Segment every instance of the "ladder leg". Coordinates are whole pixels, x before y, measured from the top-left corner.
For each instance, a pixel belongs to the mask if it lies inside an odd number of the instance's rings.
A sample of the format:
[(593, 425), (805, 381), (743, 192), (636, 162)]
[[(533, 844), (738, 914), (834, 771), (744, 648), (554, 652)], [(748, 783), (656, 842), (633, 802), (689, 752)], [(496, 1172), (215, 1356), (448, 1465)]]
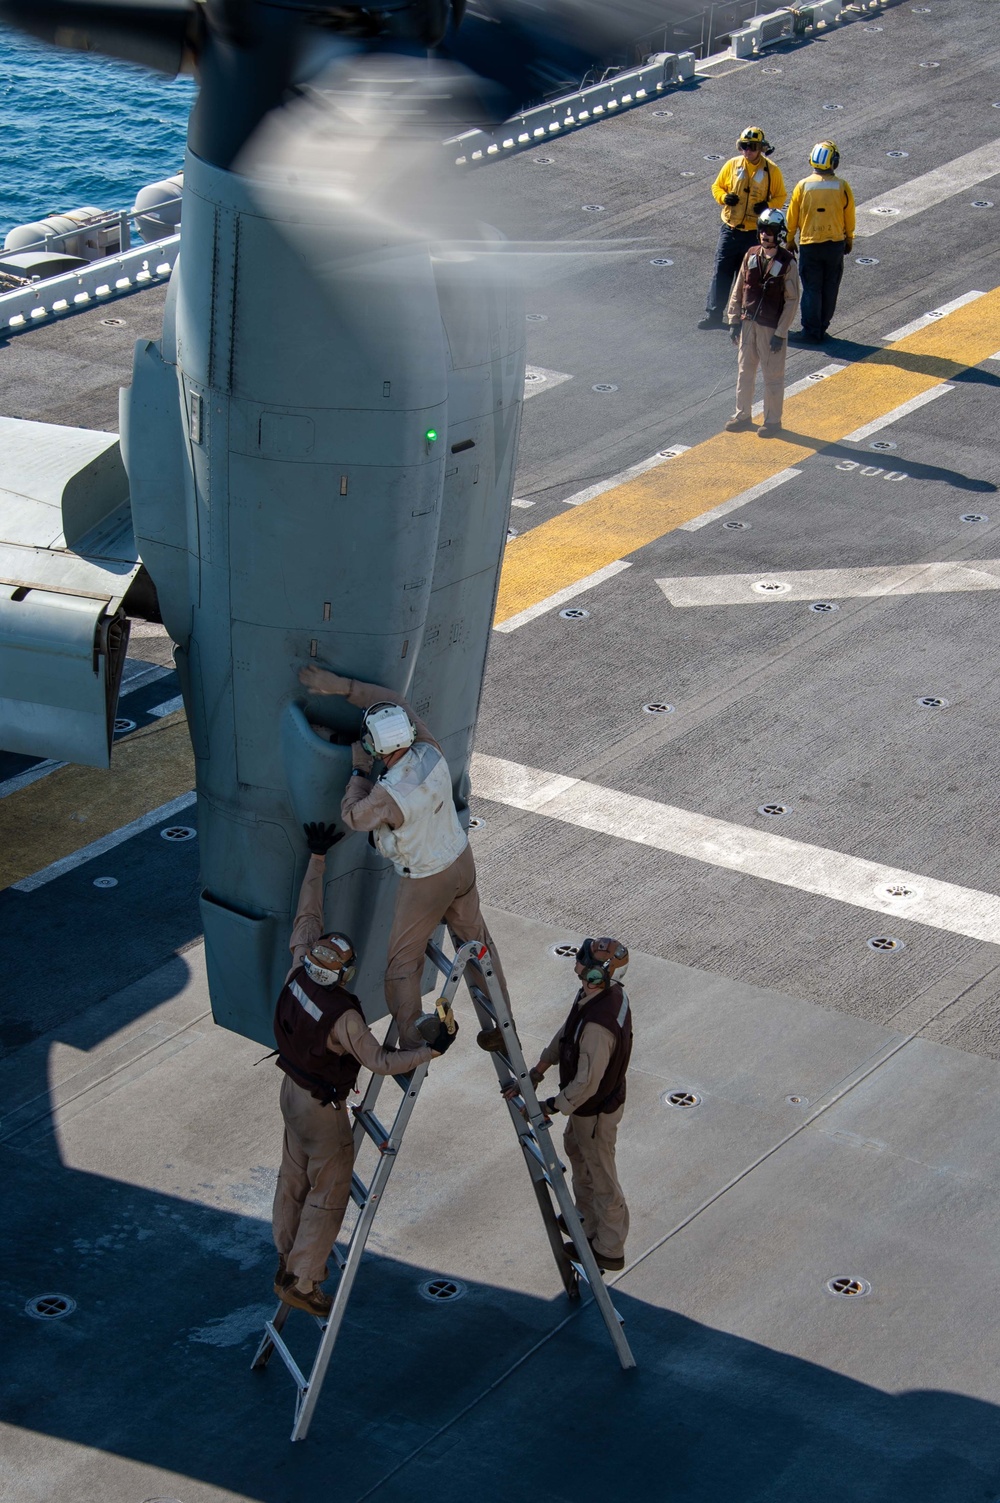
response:
[(364, 1204), (353, 1230), (330, 1315), (327, 1319), (313, 1365), (307, 1381), (299, 1393), (291, 1440), (305, 1440), (341, 1327), (369, 1234), (415, 1101), (427, 1072), (427, 1065), (422, 1065), (414, 1072), (396, 1114), (388, 1143), (384, 1146)]
[[(519, 1042), (510, 1009), (495, 976), (488, 946), (472, 941), (456, 947), (455, 959), (450, 964), (435, 946), (428, 946), (428, 957), (448, 975), (447, 991), (457, 973), (464, 975), (477, 1016), (483, 1024), (488, 1019), (500, 1027), (504, 1041), (503, 1052), (491, 1054), (499, 1082), (505, 1086), (513, 1073), (520, 1093), (520, 1104), (509, 1100), (510, 1115), (527, 1162), (556, 1263), (568, 1294), (571, 1290), (562, 1265), (568, 1261), (576, 1276), (585, 1279), (601, 1314), (623, 1369), (637, 1365), (623, 1331), (623, 1322), (611, 1300), (574, 1203), (563, 1166), (551, 1139), (551, 1123), (541, 1110)], [(569, 1230), (576, 1257), (571, 1259), (556, 1226), (549, 1191), (554, 1198)]]
[[(269, 1331), (266, 1330), (251, 1364), (251, 1370), (262, 1369), (266, 1366), (274, 1350), (274, 1344)], [(275, 1330), (281, 1331), (288, 1316), (290, 1307), (280, 1300), (276, 1312), (271, 1323)]]
[(575, 1300), (580, 1298), (579, 1278), (573, 1264), (566, 1254), (563, 1235), (558, 1226), (550, 1195), (544, 1179), (533, 1179), (532, 1183), (554, 1259), (568, 1297)]

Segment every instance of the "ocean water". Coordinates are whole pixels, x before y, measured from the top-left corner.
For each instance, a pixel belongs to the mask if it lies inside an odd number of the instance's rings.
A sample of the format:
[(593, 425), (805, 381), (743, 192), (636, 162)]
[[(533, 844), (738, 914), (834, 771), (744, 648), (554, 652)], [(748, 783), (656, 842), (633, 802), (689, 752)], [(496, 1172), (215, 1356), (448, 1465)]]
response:
[(172, 80), (110, 59), (48, 47), (0, 26), (0, 131), (4, 160), (0, 184), (0, 238), (15, 225), (91, 204), (108, 211), (131, 207), (137, 189), (182, 169), (187, 120), (196, 87), (190, 78)]

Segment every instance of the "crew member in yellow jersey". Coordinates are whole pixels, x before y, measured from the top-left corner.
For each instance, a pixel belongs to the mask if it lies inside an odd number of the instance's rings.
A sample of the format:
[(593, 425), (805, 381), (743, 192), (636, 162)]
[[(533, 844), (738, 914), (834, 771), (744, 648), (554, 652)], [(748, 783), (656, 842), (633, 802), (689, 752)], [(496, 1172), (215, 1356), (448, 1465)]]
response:
[(767, 141), (763, 129), (757, 126), (747, 126), (738, 140), (739, 155), (728, 160), (719, 173), (712, 187), (713, 196), (720, 205), (722, 222), (718, 238), (714, 271), (707, 298), (705, 315), (696, 327), (705, 330), (725, 327), (725, 315), (733, 280), (747, 252), (758, 245), (757, 221), (760, 214), (768, 208), (781, 208), (785, 202), (786, 190), (781, 170), (767, 159), (773, 149)]
[(798, 234), (801, 289), (801, 330), (792, 332), (789, 337), (792, 342), (823, 343), (834, 314), (846, 256), (851, 252), (855, 229), (855, 205), (852, 190), (845, 179), (836, 174), (841, 155), (833, 141), (816, 143), (810, 154), (811, 175), (795, 185), (786, 215), (788, 245), (792, 247)]

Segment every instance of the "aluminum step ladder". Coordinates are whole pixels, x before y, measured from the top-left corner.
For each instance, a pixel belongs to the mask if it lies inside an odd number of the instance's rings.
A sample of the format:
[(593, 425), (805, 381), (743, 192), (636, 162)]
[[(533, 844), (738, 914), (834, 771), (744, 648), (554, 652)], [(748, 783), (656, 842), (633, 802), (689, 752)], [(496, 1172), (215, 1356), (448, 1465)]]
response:
[[(494, 975), (489, 948), (475, 941), (460, 945), (451, 961), (433, 943), (427, 947), (427, 957), (446, 978), (437, 1005), (440, 1018), (448, 1020), (460, 981), (465, 980), (482, 1029), (500, 1028), (502, 1047), (491, 1054), (501, 1087), (515, 1080), (519, 1094), (507, 1103), (527, 1165), (556, 1263), (569, 1298), (579, 1299), (581, 1280), (590, 1286), (623, 1368), (636, 1366), (623, 1331), (623, 1322), (611, 1302), (573, 1202), (563, 1167), (552, 1145), (549, 1120), (539, 1107), (508, 1006)], [(324, 1319), (311, 1316), (320, 1330), (320, 1341), (308, 1376), (304, 1373), (281, 1335), (292, 1307), (280, 1301), (266, 1328), (250, 1367), (262, 1370), (276, 1350), (295, 1381), (297, 1393), (292, 1442), (306, 1437), (334, 1349), (367, 1240), (428, 1068), (425, 1064), (407, 1076), (372, 1075), (359, 1106), (352, 1107), (355, 1162), (366, 1137), (376, 1145), (380, 1159), (367, 1186), (355, 1170), (350, 1194), (359, 1212), (344, 1253), (336, 1244), (331, 1253), (341, 1273), (330, 1315)], [(390, 1130), (385, 1128), (374, 1111), (384, 1083), (393, 1081), (403, 1092)], [(571, 1254), (556, 1221), (559, 1212), (570, 1231)], [(399, 1036), (393, 1021), (385, 1038), (390, 1048)]]
[[(573, 1200), (565, 1169), (552, 1142), (552, 1123), (539, 1104), (508, 1005), (494, 972), (489, 947), (474, 941), (459, 946), (452, 962), (432, 943), (427, 948), (427, 956), (446, 978), (438, 1008), (440, 1016), (451, 1003), (460, 980), (464, 978), (482, 1029), (500, 1028), (501, 1047), (490, 1052), (501, 1088), (516, 1082), (518, 1094), (506, 1102), (527, 1166), (553, 1255), (568, 1297), (579, 1299), (581, 1281), (590, 1288), (623, 1370), (637, 1366), (624, 1333), (622, 1319), (611, 1300)], [(562, 1233), (556, 1217), (560, 1215), (569, 1235)]]

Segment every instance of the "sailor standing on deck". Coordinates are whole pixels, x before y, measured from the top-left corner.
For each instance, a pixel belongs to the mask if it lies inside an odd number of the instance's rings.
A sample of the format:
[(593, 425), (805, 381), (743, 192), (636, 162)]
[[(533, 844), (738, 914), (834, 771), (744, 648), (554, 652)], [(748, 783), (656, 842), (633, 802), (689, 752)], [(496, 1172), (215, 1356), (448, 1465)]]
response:
[(712, 187), (712, 194), (721, 207), (722, 222), (719, 233), (714, 271), (707, 298), (705, 316), (696, 327), (705, 330), (725, 327), (725, 311), (734, 277), (746, 254), (757, 242), (757, 219), (766, 208), (779, 208), (785, 203), (786, 191), (782, 174), (777, 165), (767, 159), (773, 149), (766, 140), (764, 130), (757, 126), (747, 126), (737, 142), (740, 155), (728, 160), (720, 171)]
[[(401, 1045), (417, 1046), (428, 1033), (436, 1036), (438, 1019), (432, 1014), (421, 1017), (421, 981), (427, 945), (438, 925), (445, 923), (457, 944), (475, 940), (490, 947), (495, 977), (507, 998), (507, 989), (500, 961), (480, 908), (473, 855), (455, 808), (450, 771), (440, 746), (403, 699), (388, 688), (348, 678), (311, 664), (300, 672), (299, 679), (312, 694), (335, 694), (363, 710), (361, 741), (354, 744), (352, 772), (342, 800), (341, 817), (348, 829), (370, 833), (379, 852), (391, 861), (400, 877), (385, 973), (385, 1001), (398, 1026)], [(476, 1039), (482, 1048), (493, 1051), (503, 1043), (499, 1028), (484, 1029)], [(382, 760), (385, 770), (376, 780), (371, 779), (375, 756)]]
[(780, 209), (765, 210), (758, 220), (760, 245), (747, 252), (733, 288), (727, 312), (732, 339), (739, 344), (737, 410), (724, 427), (732, 433), (753, 428), (751, 415), (756, 372), (760, 365), (764, 384), (763, 421), (757, 436), (765, 438), (777, 435), (781, 430), (787, 336), (799, 302), (799, 282), (794, 253), (784, 247), (785, 219)]
[(810, 154), (811, 175), (795, 185), (787, 211), (787, 230), (789, 247), (793, 245), (797, 233), (799, 238), (802, 291), (801, 309), (802, 329), (789, 335), (793, 342), (823, 343), (835, 311), (846, 255), (851, 253), (855, 229), (855, 204), (852, 190), (845, 179), (836, 175), (841, 155), (833, 141), (823, 141), (814, 146)]
[(273, 1288), (281, 1301), (319, 1317), (328, 1315), (333, 1301), (320, 1287), (328, 1272), (327, 1259), (340, 1229), (348, 1205), (354, 1160), (352, 1128), (345, 1104), (363, 1066), (376, 1074), (404, 1075), (443, 1053), (454, 1039), (442, 1023), (432, 1043), (405, 1052), (382, 1048), (369, 1030), (359, 1000), (345, 989), (353, 977), (356, 957), (350, 940), (344, 934), (323, 932), (323, 882), (326, 852), (342, 837), (322, 823), (304, 826), (311, 854), (301, 890), (290, 942), (293, 963), (277, 1003), (274, 1021), (278, 1065), (285, 1073), (279, 1100), (285, 1127), (282, 1158), (272, 1212), (273, 1237), (280, 1257)]
[[(575, 969), (581, 985), (567, 1019), (530, 1072), (533, 1085), (539, 1085), (550, 1065), (559, 1065), (559, 1094), (540, 1103), (550, 1117), (560, 1111), (568, 1116), (563, 1142), (570, 1162), (575, 1202), (600, 1270), (619, 1270), (625, 1267), (624, 1248), (629, 1226), (629, 1214), (615, 1165), (616, 1134), (624, 1112), (627, 1070), (633, 1045), (630, 1006), (622, 985), (628, 966), (628, 948), (611, 938), (587, 938), (576, 953)], [(513, 1097), (518, 1088), (513, 1081), (502, 1092)]]

